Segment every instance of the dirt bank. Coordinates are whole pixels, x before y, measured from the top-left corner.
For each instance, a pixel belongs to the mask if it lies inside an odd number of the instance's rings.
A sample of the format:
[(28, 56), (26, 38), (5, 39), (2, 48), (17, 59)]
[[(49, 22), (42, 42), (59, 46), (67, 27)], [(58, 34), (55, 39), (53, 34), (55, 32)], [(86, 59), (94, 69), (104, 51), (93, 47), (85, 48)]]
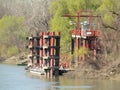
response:
[(103, 65), (100, 69), (96, 69), (91, 65), (87, 63), (85, 63), (77, 68), (76, 67), (75, 71), (71, 71), (67, 73), (64, 74), (64, 76), (70, 78), (85, 79), (109, 79), (116, 80), (120, 80), (120, 61), (113, 61), (115, 62), (112, 61), (110, 62), (108, 62), (104, 67)]
[(21, 54), (17, 56), (13, 56), (9, 58), (5, 59), (1, 59), (0, 63), (9, 64), (15, 64), (15, 65), (21, 62), (25, 61), (29, 61), (25, 54), (21, 53), (23, 54)]

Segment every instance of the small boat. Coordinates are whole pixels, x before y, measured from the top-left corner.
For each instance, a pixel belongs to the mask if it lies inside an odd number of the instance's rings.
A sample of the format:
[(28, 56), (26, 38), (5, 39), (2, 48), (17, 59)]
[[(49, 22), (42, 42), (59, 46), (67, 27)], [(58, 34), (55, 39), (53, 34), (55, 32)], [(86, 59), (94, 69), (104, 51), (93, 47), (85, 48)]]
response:
[(41, 75), (45, 75), (45, 70), (42, 68), (30, 68), (29, 72), (30, 71), (32, 73)]

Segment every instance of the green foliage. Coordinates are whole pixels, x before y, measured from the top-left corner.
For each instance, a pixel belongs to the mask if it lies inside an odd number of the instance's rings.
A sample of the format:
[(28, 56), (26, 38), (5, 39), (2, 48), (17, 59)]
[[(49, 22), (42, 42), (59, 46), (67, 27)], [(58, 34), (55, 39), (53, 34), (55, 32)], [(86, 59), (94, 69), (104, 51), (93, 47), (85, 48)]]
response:
[(117, 0), (102, 0), (102, 1), (101, 5), (97, 8), (97, 12), (101, 15), (104, 23), (111, 26), (113, 22), (115, 17), (114, 16), (112, 12), (118, 12), (120, 8), (120, 2)]
[(1, 19), (0, 20), (0, 40), (2, 40), (9, 37), (5, 37), (7, 36), (11, 36), (17, 33), (18, 34), (19, 34), (19, 30), (23, 29), (22, 28), (21, 25), (24, 20), (24, 17), (20, 17), (10, 16), (5, 16)]
[(70, 56), (72, 57), (77, 56), (81, 56), (88, 53), (89, 51), (87, 48), (83, 47), (82, 47), (79, 49), (75, 48), (74, 52), (75, 53)]
[(107, 14), (109, 13), (105, 14), (103, 18), (103, 22), (109, 24), (107, 25), (111, 25), (114, 20), (114, 19), (111, 13)]
[(0, 57), (6, 57), (6, 47), (3, 45), (1, 45), (0, 48)]
[(105, 0), (103, 1), (104, 9), (110, 10), (114, 10), (115, 8), (115, 0)]
[(82, 47), (79, 49), (75, 48), (74, 52), (76, 52), (73, 54), (80, 56), (81, 56), (88, 53), (88, 49), (84, 47)]
[[(60, 31), (61, 33), (61, 47), (65, 47), (63, 46), (67, 43), (69, 43), (69, 31), (68, 26), (69, 28), (68, 19), (63, 17), (62, 18), (63, 13), (67, 13), (68, 12), (67, 8), (67, 4), (65, 0), (56, 0), (56, 1), (52, 3), (50, 10), (51, 14), (54, 14), (53, 18), (50, 22), (50, 31), (54, 31), (55, 32)], [(64, 38), (65, 39), (62, 38), (63, 36)]]
[(6, 47), (5, 45), (1, 45), (0, 52), (0, 56), (3, 57), (10, 57), (18, 54), (18, 52), (19, 52), (17, 47), (16, 46), (12, 46)]
[(0, 19), (0, 42), (2, 50), (1, 48), (0, 51), (1, 56), (9, 56), (16, 55), (18, 52), (19, 48), (21, 44), (21, 39), (22, 41), (24, 37), (25, 38), (26, 35), (24, 31), (23, 31), (24, 29), (22, 25), (22, 24), (24, 21), (24, 17), (7, 16), (4, 16), (4, 17)]
[(18, 54), (18, 48), (15, 46), (11, 46), (10, 48), (9, 46), (6, 53), (7, 57), (13, 56)]

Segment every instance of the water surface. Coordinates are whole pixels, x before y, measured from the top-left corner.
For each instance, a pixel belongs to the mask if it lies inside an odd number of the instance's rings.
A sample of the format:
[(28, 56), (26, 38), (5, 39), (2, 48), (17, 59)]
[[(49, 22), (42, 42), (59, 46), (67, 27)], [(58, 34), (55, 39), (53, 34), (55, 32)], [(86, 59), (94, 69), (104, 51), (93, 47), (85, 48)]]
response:
[(120, 90), (120, 82), (118, 81), (102, 80), (84, 80), (72, 79), (68, 79), (63, 77), (59, 77), (51, 79), (47, 79), (44, 77), (38, 76), (31, 74), (30, 73), (25, 71), (23, 66), (8, 65), (0, 64), (0, 90)]

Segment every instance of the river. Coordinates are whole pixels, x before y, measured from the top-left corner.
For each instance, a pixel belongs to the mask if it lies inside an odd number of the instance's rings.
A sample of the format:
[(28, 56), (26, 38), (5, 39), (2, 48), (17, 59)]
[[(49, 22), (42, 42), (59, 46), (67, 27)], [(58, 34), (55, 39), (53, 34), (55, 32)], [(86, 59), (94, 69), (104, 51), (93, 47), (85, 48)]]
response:
[(103, 80), (81, 80), (69, 79), (62, 77), (60, 77), (52, 79), (46, 79), (45, 77), (41, 77), (39, 76), (33, 75), (25, 71), (23, 66), (8, 65), (0, 64), (0, 90), (120, 90), (120, 83), (119, 81)]

